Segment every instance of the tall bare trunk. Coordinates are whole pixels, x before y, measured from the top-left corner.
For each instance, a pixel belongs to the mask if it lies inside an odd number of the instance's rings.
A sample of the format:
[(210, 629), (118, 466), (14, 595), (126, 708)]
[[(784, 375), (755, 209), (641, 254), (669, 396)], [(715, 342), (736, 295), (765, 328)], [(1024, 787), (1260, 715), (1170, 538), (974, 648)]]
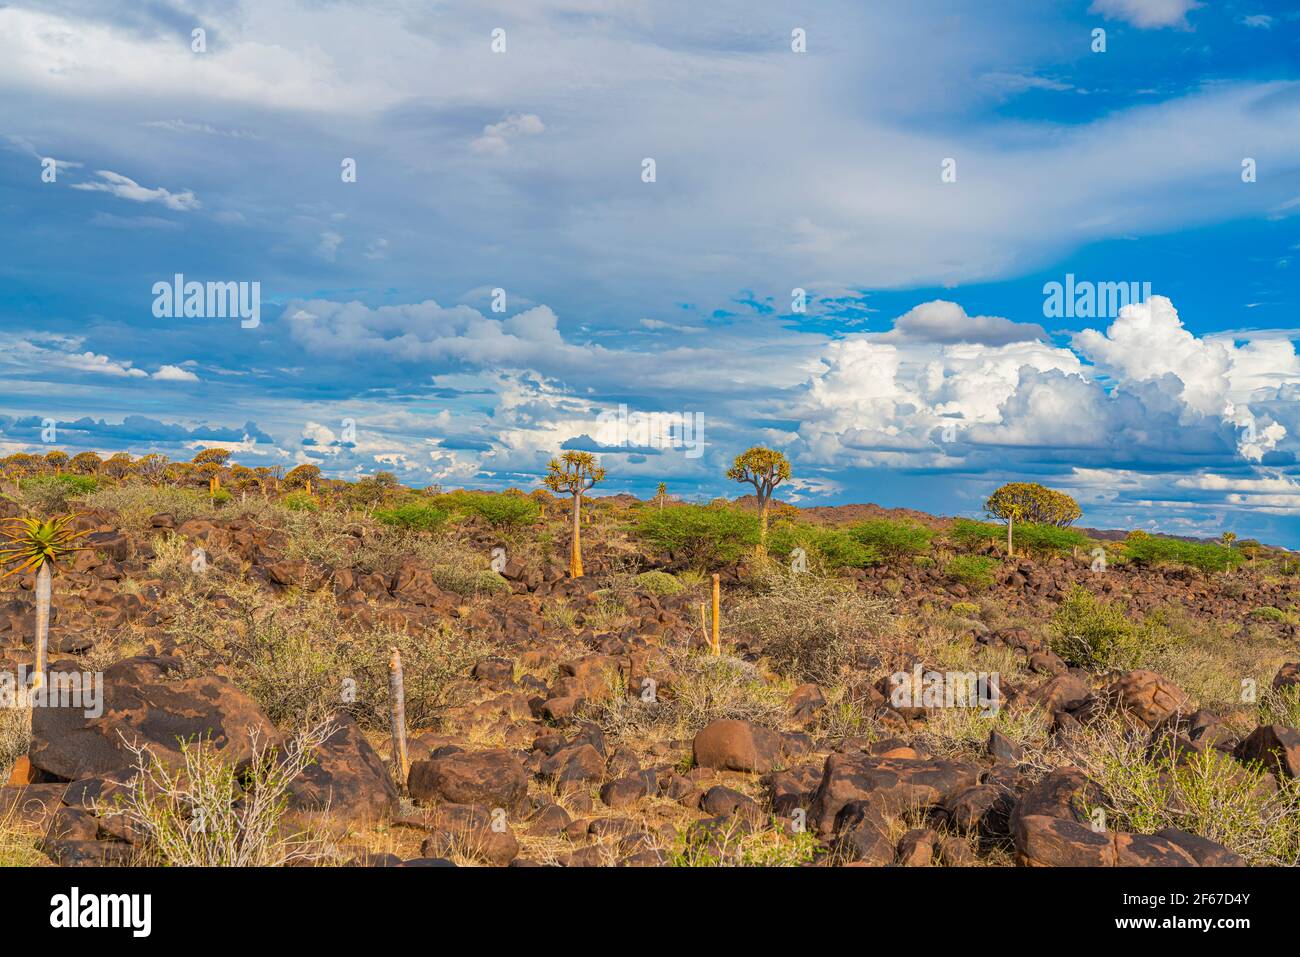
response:
[(1013, 544), (1013, 519), (1008, 515), (1007, 526), (1007, 547), (1008, 557), (1014, 557)]
[(768, 527), (769, 509), (769, 499), (763, 499), (760, 503), (760, 541), (757, 550), (758, 556), (766, 556), (767, 552), (766, 547), (766, 539)]
[(572, 532), (570, 574), (572, 578), (583, 577), (580, 537), (581, 509), (580, 505), (581, 495), (574, 495), (572, 510)]
[(409, 774), (409, 758), (406, 731), (405, 698), (403, 669), (399, 650), (394, 647), (390, 649), (389, 679), (390, 726), (392, 742), (393, 768), (402, 790), (406, 790)]
[(44, 685), (48, 654), (48, 636), (51, 600), (51, 575), (49, 562), (41, 564), (36, 580), (36, 624), (34, 640), (34, 666), (35, 678), (32, 688), (38, 688)]

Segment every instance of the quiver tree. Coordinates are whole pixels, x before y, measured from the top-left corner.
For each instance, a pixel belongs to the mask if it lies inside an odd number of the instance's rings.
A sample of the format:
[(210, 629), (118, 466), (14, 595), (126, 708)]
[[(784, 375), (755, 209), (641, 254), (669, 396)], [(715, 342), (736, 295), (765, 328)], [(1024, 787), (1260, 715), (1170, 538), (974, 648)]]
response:
[(985, 504), (987, 514), (1007, 523), (1007, 549), (1009, 557), (1014, 555), (1013, 536), (1013, 527), (1016, 522), (1068, 527), (1081, 516), (1081, 510), (1076, 500), (1064, 493), (1050, 489), (1036, 483), (1008, 483), (995, 491)]
[(86, 451), (73, 456), (69, 464), (71, 471), (84, 475), (97, 475), (102, 466), (102, 461), (96, 453), (90, 451)]
[(667, 492), (666, 483), (660, 482), (657, 487), (655, 499), (658, 505), (659, 510), (662, 511), (667, 497)]
[(758, 502), (760, 522), (759, 531), (759, 554), (766, 554), (766, 538), (771, 497), (776, 486), (791, 477), (791, 464), (783, 453), (761, 446), (755, 446), (738, 456), (726, 474), (728, 478), (734, 481), (751, 484), (754, 488)]
[(129, 453), (120, 452), (115, 454), (103, 463), (102, 468), (103, 473), (116, 480), (121, 480), (133, 472), (133, 462)]
[(11, 567), (4, 577), (31, 571), (36, 572), (36, 627), (33, 641), (34, 653), (34, 690), (42, 686), (47, 663), (48, 633), (50, 614), (52, 569), (71, 554), (85, 547), (77, 543), (87, 532), (75, 532), (69, 526), (74, 516), (67, 515), (51, 519), (17, 518), (4, 521), (2, 529), (8, 540), (0, 545), (0, 566)]
[(59, 450), (53, 450), (45, 454), (45, 461), (57, 476), (66, 468), (69, 461), (69, 457), (66, 452)]
[(241, 494), (241, 502), (245, 499), (247, 492), (259, 488), (261, 480), (257, 472), (248, 467), (236, 464), (230, 468), (230, 478), (233, 489)]
[(157, 453), (150, 453), (140, 458), (135, 464), (135, 472), (149, 484), (156, 487), (162, 484), (169, 463), (164, 455)]
[(288, 489), (304, 489), (309, 496), (313, 493), (313, 482), (318, 480), (322, 473), (318, 466), (309, 463), (297, 466), (286, 474), (283, 481), (284, 487)]
[(220, 479), (226, 463), (231, 453), (228, 449), (214, 447), (204, 449), (195, 455), (191, 462), (195, 468), (195, 472), (207, 480), (210, 494), (215, 494), (220, 488)]
[(572, 496), (572, 535), (570, 565), (570, 574), (572, 578), (583, 577), (580, 538), (581, 510), (582, 496), (591, 488), (605, 478), (606, 470), (599, 466), (594, 456), (590, 452), (566, 451), (560, 459), (552, 459), (548, 465), (548, 472), (544, 479), (545, 486), (557, 494), (568, 494)]

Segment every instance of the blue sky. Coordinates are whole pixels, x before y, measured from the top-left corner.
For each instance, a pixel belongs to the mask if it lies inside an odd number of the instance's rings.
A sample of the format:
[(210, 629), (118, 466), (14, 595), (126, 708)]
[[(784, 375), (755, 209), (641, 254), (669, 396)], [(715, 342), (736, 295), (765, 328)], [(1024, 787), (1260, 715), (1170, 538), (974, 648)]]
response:
[[(530, 487), (560, 447), (600, 448), (611, 489), (650, 494), (660, 480), (688, 499), (735, 492), (721, 477), (731, 457), (757, 441), (787, 450), (796, 472), (785, 495), (806, 505), (864, 501), (970, 516), (1003, 480), (1037, 480), (1077, 495), (1087, 525), (1252, 536), (1300, 548), (1300, 287), (1300, 13), (1280, 3), (1164, 0), (871, 4), (561, 2), (129, 2), (55, 0), (0, 5), (0, 452), (40, 449), (43, 420), (56, 420), (60, 447), (190, 456), (206, 445), (228, 446), (245, 465), (316, 463), (340, 477), (389, 468), (414, 485)], [(155, 317), (153, 286), (179, 274), (192, 281), (260, 283), (260, 325), (244, 329), (236, 318)], [(1149, 282), (1152, 298), (1106, 315), (1046, 315), (1044, 285)], [(701, 417), (703, 448), (609, 430), (620, 404), (633, 413)]]

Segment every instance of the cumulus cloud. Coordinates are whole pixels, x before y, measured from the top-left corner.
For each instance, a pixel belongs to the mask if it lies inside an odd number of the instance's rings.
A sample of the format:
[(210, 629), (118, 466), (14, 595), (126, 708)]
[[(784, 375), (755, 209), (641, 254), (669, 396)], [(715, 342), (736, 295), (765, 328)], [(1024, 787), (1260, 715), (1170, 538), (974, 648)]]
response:
[(548, 306), (539, 306), (503, 319), (491, 318), (468, 306), (443, 307), (431, 299), (415, 304), (371, 308), (359, 302), (339, 303), (323, 300), (294, 301), (286, 307), (292, 337), (311, 353), (333, 356), (382, 356), (396, 363), (468, 362), (472, 364), (519, 368), (532, 367), (548, 372), (577, 371), (595, 364), (604, 350), (596, 346), (579, 346), (566, 343), (558, 329), (558, 318)]
[(106, 192), (119, 198), (141, 203), (160, 203), (170, 209), (177, 211), (189, 211), (198, 209), (201, 205), (192, 191), (186, 190), (176, 194), (163, 187), (150, 188), (142, 186), (132, 179), (116, 172), (105, 170), (97, 170), (96, 174), (103, 182), (92, 182), (74, 183), (71, 188), (84, 191)]
[(1211, 337), (1198, 338), (1185, 328), (1169, 298), (1154, 295), (1147, 302), (1127, 305), (1105, 333), (1087, 328), (1073, 336), (1072, 345), (1101, 371), (1124, 382), (1149, 382), (1171, 375), (1177, 383), (1178, 392), (1189, 413), (1226, 420), (1242, 430), (1241, 451), (1257, 462), (1286, 436), (1288, 430), (1268, 416), (1258, 417), (1250, 405), (1300, 377), (1300, 358), (1291, 342), (1271, 337), (1238, 345), (1231, 340)]
[(179, 382), (197, 382), (201, 380), (195, 373), (176, 365), (163, 365), (158, 371), (153, 374), (152, 378), (157, 380)]
[(1014, 322), (1005, 318), (993, 316), (969, 316), (963, 307), (956, 303), (943, 300), (935, 300), (917, 306), (895, 320), (893, 330), (881, 337), (882, 341), (907, 341), (941, 343), (977, 343), (989, 345), (998, 345), (1046, 338), (1046, 331), (1038, 324)]

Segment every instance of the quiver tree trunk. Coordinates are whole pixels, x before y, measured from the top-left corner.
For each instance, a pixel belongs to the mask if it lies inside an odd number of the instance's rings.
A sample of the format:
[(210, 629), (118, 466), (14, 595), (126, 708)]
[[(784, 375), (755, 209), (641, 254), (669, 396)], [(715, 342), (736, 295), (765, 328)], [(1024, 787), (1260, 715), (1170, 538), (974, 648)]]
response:
[(36, 623), (34, 639), (34, 676), (33, 689), (39, 688), (44, 684), (48, 655), (48, 638), (51, 598), (51, 574), (49, 562), (41, 564), (36, 579)]
[(570, 567), (570, 576), (574, 578), (583, 577), (583, 568), (581, 554), (580, 532), (581, 516), (581, 495), (574, 495), (572, 509), (572, 533)]

